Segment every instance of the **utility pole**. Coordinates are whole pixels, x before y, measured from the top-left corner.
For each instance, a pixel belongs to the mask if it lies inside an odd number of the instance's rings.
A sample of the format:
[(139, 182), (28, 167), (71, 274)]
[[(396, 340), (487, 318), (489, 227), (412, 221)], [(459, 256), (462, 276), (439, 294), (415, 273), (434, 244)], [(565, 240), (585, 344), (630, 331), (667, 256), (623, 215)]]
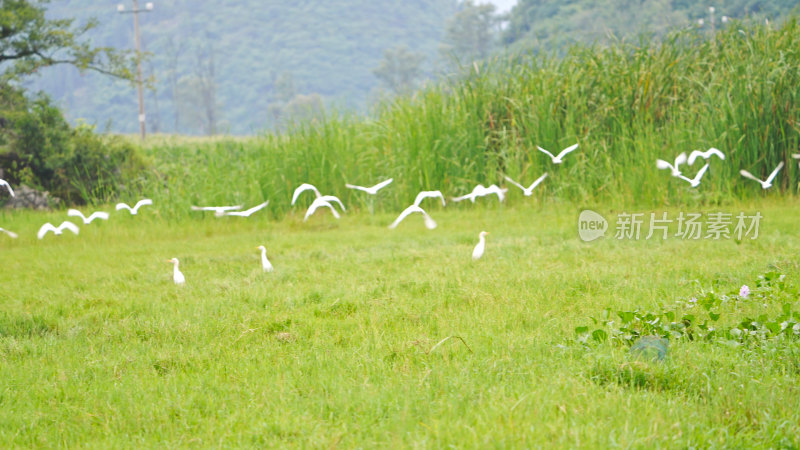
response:
[(134, 18), (134, 26), (136, 53), (137, 71), (137, 84), (138, 96), (139, 114), (138, 118), (140, 126), (140, 135), (144, 141), (146, 134), (145, 121), (146, 119), (144, 106), (143, 89), (143, 81), (141, 65), (141, 44), (139, 24), (139, 18), (138, 14), (141, 12), (150, 12), (153, 8), (153, 2), (147, 2), (144, 9), (139, 9), (138, 4), (138, 0), (133, 0), (133, 9), (129, 11), (125, 10), (125, 6), (120, 3), (117, 7), (118, 13), (132, 13)]

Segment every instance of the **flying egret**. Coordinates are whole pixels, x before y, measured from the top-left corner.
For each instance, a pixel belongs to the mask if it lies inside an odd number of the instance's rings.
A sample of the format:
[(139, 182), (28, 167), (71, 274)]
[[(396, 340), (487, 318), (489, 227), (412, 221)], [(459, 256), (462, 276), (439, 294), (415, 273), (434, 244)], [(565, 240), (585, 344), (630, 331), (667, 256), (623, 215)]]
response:
[(176, 257), (171, 259), (166, 261), (166, 262), (174, 264), (173, 275), (173, 280), (175, 284), (181, 285), (185, 283), (185, 277), (179, 269), (179, 261)]
[(330, 208), (333, 215), (338, 220), (340, 217), (339, 213), (336, 210), (328, 201), (320, 197), (315, 199), (309, 207), (306, 213), (304, 218), (304, 222), (320, 207), (324, 206)]
[(84, 224), (90, 224), (93, 220), (97, 219), (108, 220), (109, 214), (101, 211), (97, 211), (93, 213), (87, 217), (83, 215), (81, 211), (74, 209), (69, 209), (66, 215), (73, 217), (80, 217)]
[(445, 207), (445, 200), (444, 196), (441, 191), (437, 190), (432, 191), (422, 191), (418, 193), (413, 204), (413, 205), (418, 206), (424, 199), (429, 198), (441, 198), (442, 204)]
[(538, 150), (550, 156), (554, 164), (561, 164), (563, 161), (563, 157), (578, 148), (579, 144), (575, 144), (564, 149), (556, 156), (541, 147), (537, 146)]
[(345, 185), (347, 188), (360, 190), (372, 195), (376, 195), (378, 191), (389, 184), (393, 182), (393, 178), (390, 178), (371, 187), (365, 187), (354, 185), (348, 184), (346, 183)]
[(670, 164), (669, 162), (659, 159), (656, 160), (656, 165), (658, 169), (671, 169), (671, 176), (678, 177), (681, 173), (679, 166), (682, 164), (686, 163), (687, 159), (686, 153), (683, 152), (677, 156), (674, 161), (674, 164)]
[(297, 199), (301, 193), (307, 190), (313, 190), (317, 198), (321, 196), (320, 192), (316, 187), (308, 183), (304, 183), (297, 187), (294, 191), (291, 203), (291, 205), (294, 205)]
[(233, 216), (248, 217), (254, 213), (264, 208), (269, 204), (269, 199), (267, 201), (253, 207), (245, 211), (241, 211), (225, 212), (224, 215), (229, 216)]
[(67, 229), (71, 231), (75, 234), (79, 234), (79, 228), (73, 223), (69, 221), (63, 221), (57, 228), (48, 222), (41, 226), (37, 234), (38, 239), (43, 239), (47, 232), (52, 231), (56, 235), (61, 235), (64, 229)]
[(784, 162), (781, 161), (774, 171), (771, 173), (765, 181), (760, 180), (746, 170), (741, 170), (740, 174), (746, 178), (751, 179), (760, 183), (763, 189), (768, 189), (772, 187), (772, 183), (773, 179), (777, 176), (778, 172), (783, 168)]
[(152, 205), (153, 203), (151, 199), (142, 199), (136, 203), (134, 207), (130, 207), (127, 203), (119, 203), (115, 206), (117, 211), (124, 209), (128, 209), (131, 215), (137, 215), (140, 207), (146, 205)]
[(533, 191), (549, 174), (545, 173), (536, 180), (527, 188), (518, 183), (507, 176), (505, 176), (505, 179), (512, 184), (523, 190), (524, 196), (531, 196)]
[(8, 182), (2, 179), (0, 179), (0, 187), (6, 187), (11, 197), (15, 197), (14, 191), (13, 190)]
[(690, 183), (691, 187), (695, 188), (699, 185), (702, 178), (709, 166), (709, 163), (706, 163), (698, 172), (692, 180), (682, 174), (677, 177)]
[(342, 210), (342, 211), (346, 211), (346, 209), (341, 201), (338, 197), (331, 195), (324, 195), (326, 196), (322, 196), (318, 197), (318, 198), (330, 203), (338, 203)]
[(451, 198), (452, 201), (459, 202), (468, 199), (474, 204), (476, 198), (486, 196), (492, 194), (496, 194), (500, 202), (504, 201), (504, 196), (508, 189), (500, 189), (497, 185), (493, 184), (488, 187), (483, 186), (482, 184), (478, 184), (472, 191), (471, 193), (463, 196)]
[(255, 248), (262, 250), (261, 251), (261, 258), (263, 271), (267, 272), (271, 272), (273, 271), (273, 267), (266, 255), (266, 250), (265, 246), (262, 245)]
[(485, 236), (489, 234), (489, 232), (483, 231), (479, 235), (479, 242), (475, 247), (472, 254), (472, 260), (476, 260), (482, 257), (485, 249)]
[(716, 156), (722, 160), (725, 160), (725, 155), (718, 149), (712, 147), (704, 152), (697, 150), (692, 151), (688, 159), (688, 164), (693, 165), (695, 161), (698, 157), (702, 157), (703, 159), (708, 160), (712, 156)]
[(404, 220), (407, 216), (413, 213), (421, 213), (424, 219), (424, 223), (427, 229), (431, 230), (436, 228), (437, 226), (436, 222), (420, 207), (417, 205), (412, 205), (403, 210), (393, 223), (389, 225), (389, 228), (392, 229), (396, 228), (400, 222)]
[(11, 231), (1, 228), (0, 227), (0, 232), (7, 234), (10, 238), (14, 239), (18, 238), (18, 235), (15, 233)]
[(215, 216), (219, 217), (224, 216), (226, 212), (241, 209), (244, 205), (228, 206), (205, 206), (201, 207), (192, 205), (190, 210), (197, 211), (213, 211)]

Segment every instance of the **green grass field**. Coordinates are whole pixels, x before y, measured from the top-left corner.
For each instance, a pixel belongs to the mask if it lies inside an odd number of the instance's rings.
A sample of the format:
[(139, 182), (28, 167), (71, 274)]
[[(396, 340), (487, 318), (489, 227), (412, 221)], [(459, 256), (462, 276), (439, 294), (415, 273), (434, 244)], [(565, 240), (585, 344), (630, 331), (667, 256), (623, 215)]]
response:
[[(0, 314), (0, 446), (5, 447), (392, 447), (746, 447), (798, 446), (800, 346), (790, 335), (739, 342), (731, 339), (672, 339), (664, 362), (634, 359), (626, 345), (613, 341), (580, 343), (574, 330), (606, 310), (655, 311), (708, 292), (733, 293), (746, 283), (755, 292), (748, 298), (718, 306), (720, 328), (760, 314), (775, 316), (785, 302), (797, 304), (800, 213), (793, 198), (719, 207), (730, 212), (762, 213), (758, 240), (665, 240), (617, 241), (611, 236), (588, 244), (577, 239), (578, 206), (553, 203), (508, 207), (485, 201), (473, 208), (430, 208), (440, 227), (428, 232), (417, 216), (388, 231), (391, 215), (346, 214), (339, 222), (324, 215), (302, 223), (302, 209), (274, 222), (265, 214), (247, 219), (206, 217), (196, 214), (172, 220), (156, 206), (133, 217), (116, 213), (108, 222), (83, 226), (80, 235), (34, 237), (40, 223), (65, 217), (63, 213), (0, 213), (3, 226), (22, 234), (16, 241), (0, 235), (2, 260)], [(481, 230), (490, 231), (484, 258), (473, 262), (469, 256)], [(780, 288), (758, 287), (758, 277), (769, 271), (786, 275)], [(171, 280), (170, 257), (179, 257), (187, 285), (175, 286)], [(262, 274), (256, 245), (265, 244), (276, 272)], [(597, 209), (611, 220), (619, 212)]]

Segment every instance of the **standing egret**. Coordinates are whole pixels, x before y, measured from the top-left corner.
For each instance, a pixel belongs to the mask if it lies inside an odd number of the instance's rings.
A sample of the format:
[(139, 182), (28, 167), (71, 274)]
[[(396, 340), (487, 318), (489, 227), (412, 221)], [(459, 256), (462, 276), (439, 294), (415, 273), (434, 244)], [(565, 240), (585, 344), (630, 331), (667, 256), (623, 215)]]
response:
[(213, 211), (215, 216), (219, 217), (224, 216), (226, 212), (241, 209), (244, 205), (226, 206), (195, 206), (190, 206), (191, 210), (196, 211)]
[(4, 233), (10, 237), (10, 238), (14, 239), (18, 238), (18, 235), (15, 233), (11, 231), (1, 228), (0, 227), (0, 232)]
[(224, 215), (229, 216), (233, 216), (248, 217), (254, 213), (264, 208), (269, 204), (269, 200), (266, 201), (247, 210), (243, 211), (225, 212)]
[(269, 260), (268, 259), (266, 254), (266, 250), (265, 246), (262, 245), (255, 248), (261, 250), (261, 258), (263, 271), (267, 272), (271, 272), (273, 271), (273, 267)]
[(125, 203), (119, 203), (115, 206), (117, 211), (124, 209), (128, 209), (131, 215), (137, 215), (140, 207), (146, 205), (152, 205), (153, 203), (151, 199), (142, 199), (136, 203), (134, 207), (132, 207)]
[(426, 198), (440, 198), (444, 207), (445, 205), (445, 200), (444, 196), (441, 191), (437, 190), (432, 191), (422, 191), (418, 193), (413, 204), (413, 205), (418, 206)]
[(348, 184), (346, 183), (345, 185), (347, 188), (360, 190), (372, 195), (376, 195), (378, 191), (389, 184), (393, 182), (393, 178), (390, 178), (371, 187), (365, 187), (354, 185)]
[(751, 179), (760, 183), (763, 189), (768, 189), (772, 186), (772, 182), (784, 165), (784, 161), (781, 161), (774, 171), (771, 173), (765, 181), (760, 180), (746, 170), (741, 170), (740, 174), (746, 178)]
[(301, 193), (307, 190), (313, 190), (317, 198), (321, 196), (320, 192), (316, 187), (312, 185), (307, 183), (303, 183), (298, 187), (294, 190), (291, 205), (294, 205), (297, 199)]
[(175, 284), (181, 285), (185, 283), (185, 277), (179, 269), (179, 261), (176, 257), (171, 259), (166, 261), (166, 262), (174, 264), (173, 275), (173, 280)]
[(681, 173), (679, 166), (687, 162), (687, 158), (686, 154), (687, 153), (683, 152), (677, 156), (674, 161), (674, 164), (670, 164), (669, 162), (659, 159), (656, 160), (656, 165), (658, 169), (670, 169), (672, 177), (678, 177)]
[(563, 161), (563, 157), (578, 148), (579, 144), (575, 144), (564, 149), (556, 156), (541, 147), (537, 146), (538, 150), (550, 156), (554, 164), (561, 164)]
[(485, 247), (485, 236), (490, 233), (483, 231), (479, 235), (479, 242), (475, 247), (472, 254), (472, 259), (475, 260), (481, 258), (484, 253)]
[(330, 208), (333, 215), (338, 220), (340, 217), (339, 213), (336, 210), (328, 201), (322, 198), (316, 198), (309, 207), (306, 213), (303, 221), (305, 222), (318, 208), (323, 206)]
[(0, 187), (6, 187), (11, 197), (15, 197), (15, 194), (10, 184), (6, 181), (2, 179), (0, 179)]
[(536, 180), (527, 188), (518, 183), (507, 176), (505, 176), (505, 179), (512, 184), (522, 189), (525, 196), (531, 196), (533, 191), (549, 174), (545, 173)]
[(688, 164), (693, 165), (695, 161), (698, 157), (702, 157), (703, 159), (708, 160), (712, 156), (716, 156), (722, 160), (725, 160), (725, 155), (718, 149), (711, 147), (707, 151), (703, 152), (698, 150), (692, 151), (688, 159)]
[(709, 167), (709, 163), (706, 163), (698, 172), (692, 180), (682, 174), (677, 177), (690, 183), (691, 187), (695, 188), (700, 185), (700, 181), (705, 173)]
[(64, 229), (67, 229), (71, 231), (75, 234), (79, 234), (79, 228), (73, 223), (69, 221), (64, 221), (57, 227), (48, 222), (43, 225), (39, 230), (37, 234), (38, 239), (43, 239), (46, 234), (51, 231), (56, 235), (61, 235)]
[(392, 229), (396, 228), (400, 222), (404, 220), (407, 216), (413, 213), (421, 213), (424, 218), (424, 223), (426, 227), (431, 230), (437, 227), (436, 223), (423, 209), (416, 205), (411, 205), (401, 212), (401, 213), (392, 224), (389, 225), (389, 228)]
[(108, 220), (109, 214), (101, 211), (97, 211), (91, 214), (87, 217), (83, 215), (81, 211), (74, 209), (69, 209), (66, 215), (73, 217), (80, 217), (84, 224), (90, 224), (93, 220), (97, 219)]

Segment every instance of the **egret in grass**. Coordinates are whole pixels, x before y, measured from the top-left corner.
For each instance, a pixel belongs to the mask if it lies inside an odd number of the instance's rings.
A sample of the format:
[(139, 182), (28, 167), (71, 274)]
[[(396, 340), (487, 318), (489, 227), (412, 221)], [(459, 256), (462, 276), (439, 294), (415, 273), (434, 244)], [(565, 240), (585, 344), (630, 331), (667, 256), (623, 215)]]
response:
[(143, 199), (139, 201), (132, 207), (125, 203), (119, 203), (115, 206), (117, 211), (124, 209), (128, 209), (131, 215), (137, 215), (140, 207), (147, 205), (152, 205), (153, 203), (151, 199)]
[(11, 197), (15, 197), (15, 194), (11, 186), (6, 180), (0, 179), (0, 187), (5, 187), (8, 191)]
[(225, 212), (224, 215), (231, 216), (248, 217), (254, 213), (264, 208), (269, 204), (269, 199), (267, 201), (253, 207), (244, 211), (237, 211)]
[[(796, 153), (791, 155), (792, 157), (792, 158), (796, 159), (800, 159), (800, 153)], [(800, 167), (800, 163), (799, 162), (798, 167)]]
[(173, 272), (173, 280), (175, 284), (181, 285), (185, 283), (185, 278), (183, 274), (179, 269), (179, 261), (176, 257), (165, 261), (174, 265)]
[(475, 260), (479, 259), (483, 256), (485, 249), (485, 236), (489, 234), (489, 232), (483, 231), (479, 233), (479, 242), (475, 247), (472, 254), (472, 259)]
[(680, 172), (679, 166), (687, 162), (687, 156), (685, 152), (683, 152), (677, 156), (674, 161), (674, 164), (670, 164), (669, 162), (659, 159), (656, 160), (656, 165), (658, 169), (670, 169), (672, 177), (677, 177), (681, 175), (681, 170)]
[(255, 248), (261, 250), (261, 257), (262, 267), (263, 271), (267, 272), (271, 272), (273, 271), (273, 267), (269, 260), (268, 259), (266, 254), (266, 250), (265, 246), (262, 245)]
[(424, 199), (429, 198), (440, 198), (443, 206), (445, 206), (445, 200), (444, 196), (441, 191), (437, 190), (431, 191), (422, 191), (418, 193), (413, 204), (418, 207)]
[(753, 175), (745, 170), (741, 170), (740, 173), (743, 177), (756, 181), (762, 185), (762, 189), (768, 189), (772, 186), (772, 182), (784, 165), (784, 162), (781, 161), (779, 164), (768, 177), (767, 179), (763, 181)]
[(43, 239), (46, 234), (52, 231), (56, 235), (61, 235), (65, 229), (72, 231), (75, 235), (79, 234), (79, 228), (73, 223), (69, 221), (64, 221), (57, 227), (48, 222), (41, 226), (37, 234), (38, 239)]
[(431, 230), (436, 228), (437, 226), (436, 222), (420, 207), (416, 205), (411, 205), (401, 212), (401, 213), (389, 227), (391, 230), (397, 227), (399, 223), (403, 221), (407, 216), (413, 213), (418, 213), (422, 214), (424, 219), (424, 223), (427, 229)]
[(393, 178), (390, 178), (375, 185), (371, 187), (364, 187), (356, 185), (348, 184), (346, 182), (345, 186), (350, 189), (354, 189), (363, 191), (371, 195), (376, 195), (378, 191), (389, 184), (393, 182)]
[(215, 216), (219, 217), (224, 216), (226, 212), (241, 209), (244, 205), (226, 206), (196, 206), (192, 205), (190, 208), (194, 211), (213, 211)]
[(512, 184), (516, 186), (522, 190), (525, 196), (531, 196), (533, 191), (549, 174), (545, 173), (537, 179), (527, 188), (526, 188), (509, 177), (505, 175), (505, 179)]
[(69, 209), (66, 215), (73, 217), (80, 217), (84, 224), (90, 224), (93, 220), (97, 219), (108, 220), (109, 214), (105, 212), (101, 211), (97, 211), (91, 214), (87, 217), (83, 215), (81, 211), (74, 209)]
[(337, 219), (341, 218), (339, 214), (333, 206), (326, 200), (320, 197), (315, 199), (309, 207), (306, 213), (304, 219), (304, 223), (319, 207), (326, 207), (330, 209), (332, 214)]
[(308, 190), (313, 190), (317, 198), (321, 196), (320, 192), (316, 187), (312, 185), (307, 183), (303, 183), (294, 190), (291, 205), (294, 205), (300, 194)]
[(11, 238), (14, 239), (18, 238), (18, 235), (12, 231), (1, 228), (0, 227), (0, 232), (1, 232), (7, 235)]
[(703, 176), (709, 167), (707, 162), (698, 172), (692, 180), (682, 174), (677, 177), (690, 183), (691, 187), (695, 188), (698, 187)]
[(541, 147), (537, 146), (538, 150), (548, 155), (552, 160), (553, 164), (561, 164), (565, 156), (573, 151), (578, 148), (579, 144), (575, 144), (564, 149), (556, 156)]
[(693, 165), (696, 159), (701, 158), (707, 160), (711, 158), (711, 156), (716, 156), (722, 160), (725, 160), (725, 155), (718, 149), (711, 147), (707, 151), (703, 152), (698, 150), (692, 151), (688, 159), (688, 164)]

